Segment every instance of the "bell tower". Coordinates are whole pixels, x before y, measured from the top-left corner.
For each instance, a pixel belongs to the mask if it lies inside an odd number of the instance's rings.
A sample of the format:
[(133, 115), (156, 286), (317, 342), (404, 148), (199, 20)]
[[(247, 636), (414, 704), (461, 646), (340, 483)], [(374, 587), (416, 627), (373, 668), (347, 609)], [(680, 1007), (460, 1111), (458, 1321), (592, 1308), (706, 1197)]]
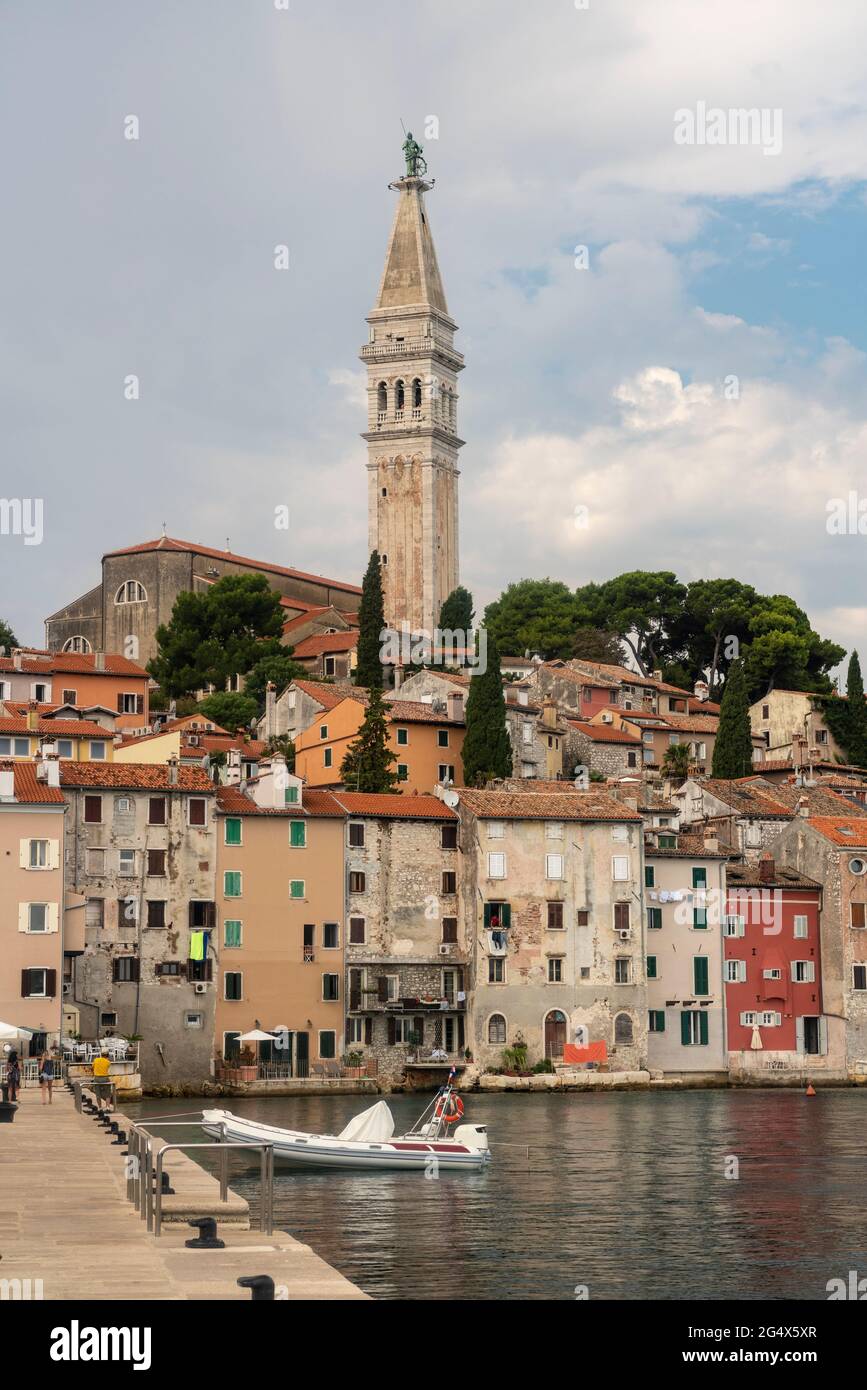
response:
[(413, 632), (433, 632), (444, 600), (458, 584), (458, 453), (463, 443), (457, 432), (457, 377), (465, 362), (453, 345), (456, 325), (449, 315), (424, 200), (433, 185), (420, 147), (410, 133), (404, 146), (406, 175), (389, 185), (398, 196), (379, 294), (368, 319), (369, 339), (360, 354), (368, 373), (368, 463), (369, 550), (381, 553), (386, 623), (397, 628), (407, 622)]

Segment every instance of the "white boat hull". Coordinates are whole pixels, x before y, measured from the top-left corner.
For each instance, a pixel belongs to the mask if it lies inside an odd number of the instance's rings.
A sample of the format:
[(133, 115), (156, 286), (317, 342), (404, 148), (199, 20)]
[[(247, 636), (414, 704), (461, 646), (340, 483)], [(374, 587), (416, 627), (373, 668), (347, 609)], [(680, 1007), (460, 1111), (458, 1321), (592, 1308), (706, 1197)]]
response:
[(202, 1127), (212, 1136), (238, 1142), (265, 1142), (273, 1145), (275, 1158), (305, 1166), (374, 1170), (482, 1170), (491, 1160), (484, 1126), (462, 1126), (476, 1134), (481, 1142), (478, 1146), (449, 1139), (427, 1139), (417, 1134), (395, 1137), (383, 1142), (350, 1141), (336, 1136), (308, 1134), (245, 1120), (227, 1111), (204, 1110)]

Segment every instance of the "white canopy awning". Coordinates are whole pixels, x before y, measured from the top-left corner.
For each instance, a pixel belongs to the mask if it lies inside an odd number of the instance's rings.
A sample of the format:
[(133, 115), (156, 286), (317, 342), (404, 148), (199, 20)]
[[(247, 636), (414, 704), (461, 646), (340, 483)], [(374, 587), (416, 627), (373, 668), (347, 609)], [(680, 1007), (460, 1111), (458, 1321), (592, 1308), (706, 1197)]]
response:
[(28, 1030), (0, 1021), (0, 1042), (5, 1041), (24, 1041), (28, 1040), (33, 1036), (32, 1031)]
[(263, 1041), (274, 1042), (274, 1035), (266, 1032), (260, 1029), (254, 1029), (246, 1033), (240, 1035), (238, 1040), (241, 1042), (259, 1042)]

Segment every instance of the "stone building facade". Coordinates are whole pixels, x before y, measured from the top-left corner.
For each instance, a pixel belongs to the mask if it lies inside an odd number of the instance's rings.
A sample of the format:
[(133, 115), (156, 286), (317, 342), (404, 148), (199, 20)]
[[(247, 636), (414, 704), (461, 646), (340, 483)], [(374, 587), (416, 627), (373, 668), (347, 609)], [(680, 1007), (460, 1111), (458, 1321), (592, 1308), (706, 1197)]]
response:
[(387, 1084), (403, 1079), (408, 1062), (429, 1066), (437, 1060), (462, 1064), (466, 1042), (467, 954), (459, 907), (458, 820), (456, 813), (434, 796), (369, 795), (338, 792), (333, 796), (347, 814), (346, 840), (346, 947), (347, 993), (346, 1048), (376, 1062), (378, 1078)]
[(531, 1064), (548, 1057), (554, 1064), (563, 1058), (565, 1046), (605, 1043), (610, 1070), (634, 1070), (647, 1064), (646, 988), (641, 923), (643, 852), (641, 815), (601, 791), (513, 792), (463, 790), (458, 792), (461, 821), (463, 914), (472, 961), (472, 1051), (481, 1066), (502, 1065), (503, 1048), (524, 1041)]
[(121, 654), (144, 664), (156, 655), (156, 629), (169, 621), (175, 601), (182, 591), (203, 592), (224, 575), (264, 574), (273, 588), (287, 598), (299, 600), (298, 613), (315, 604), (356, 612), (360, 602), (360, 587), (164, 536), (155, 540), (105, 554), (102, 559), (102, 583), (46, 619), (46, 646), (53, 651), (64, 649), (65, 644), (81, 637), (94, 650)]
[[(170, 765), (103, 765), (61, 762), (61, 789), (68, 804), (66, 888), (85, 897), (84, 952), (74, 962), (71, 1003), (79, 1010), (82, 1036), (141, 1034), (140, 1067), (144, 1086), (201, 1082), (209, 1076), (214, 1032), (214, 951), (216, 862), (215, 785), (202, 770)], [(197, 943), (202, 959), (192, 959)]]

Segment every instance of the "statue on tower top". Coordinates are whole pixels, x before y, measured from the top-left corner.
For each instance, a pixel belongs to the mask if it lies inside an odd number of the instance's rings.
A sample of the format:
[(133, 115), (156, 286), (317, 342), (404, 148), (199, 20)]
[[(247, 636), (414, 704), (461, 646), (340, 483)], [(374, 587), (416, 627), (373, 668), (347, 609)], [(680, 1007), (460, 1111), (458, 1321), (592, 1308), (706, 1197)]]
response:
[(423, 156), (422, 146), (413, 138), (412, 132), (407, 132), (405, 141), (402, 148), (406, 163), (406, 177), (423, 177), (427, 172), (427, 163)]

